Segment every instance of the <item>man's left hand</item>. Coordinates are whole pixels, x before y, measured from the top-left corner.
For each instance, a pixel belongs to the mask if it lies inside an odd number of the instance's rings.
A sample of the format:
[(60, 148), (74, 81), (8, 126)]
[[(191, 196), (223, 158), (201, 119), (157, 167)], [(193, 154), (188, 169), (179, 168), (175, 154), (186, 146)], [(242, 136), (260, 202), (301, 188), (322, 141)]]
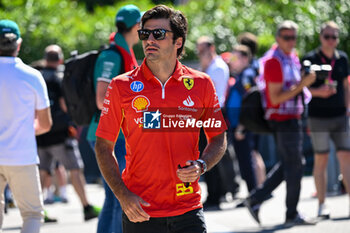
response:
[(186, 166), (182, 168), (178, 168), (177, 171), (177, 175), (182, 182), (194, 182), (200, 177), (201, 173), (201, 168), (200, 164), (197, 161), (189, 160), (186, 162)]

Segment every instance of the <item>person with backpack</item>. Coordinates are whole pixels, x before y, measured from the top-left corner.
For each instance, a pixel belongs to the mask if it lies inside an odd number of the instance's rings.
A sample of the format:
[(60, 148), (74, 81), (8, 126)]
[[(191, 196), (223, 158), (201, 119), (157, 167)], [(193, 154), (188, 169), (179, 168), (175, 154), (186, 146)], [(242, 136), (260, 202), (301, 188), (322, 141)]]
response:
[[(112, 79), (118, 75), (132, 70), (138, 66), (136, 60), (133, 50), (133, 46), (138, 43), (138, 34), (139, 24), (141, 17), (141, 13), (138, 7), (131, 5), (127, 5), (120, 8), (116, 15), (115, 20), (117, 32), (110, 44), (110, 49), (107, 49), (101, 52), (96, 61), (94, 72), (94, 85), (96, 92), (96, 103), (99, 110), (103, 110), (103, 105), (108, 86)], [(122, 232), (122, 210), (119, 202), (105, 181), (103, 180), (105, 192), (105, 198), (103, 207), (99, 217), (97, 232), (100, 233), (107, 233), (111, 232), (120, 233)], [(115, 146), (115, 154), (118, 161), (120, 170), (125, 169), (125, 141), (123, 133), (121, 131)], [(89, 126), (87, 137), (87, 139), (94, 150), (96, 139), (95, 133), (98, 125), (100, 112), (96, 112)], [(137, 92), (141, 91), (141, 86), (136, 83), (130, 87)]]
[[(39, 168), (41, 180), (43, 186), (53, 168), (55, 160), (61, 163), (69, 172), (72, 184), (80, 200), (83, 207), (84, 220), (86, 221), (97, 217), (99, 213), (99, 209), (91, 205), (88, 201), (85, 188), (85, 179), (82, 170), (84, 166), (78, 147), (78, 141), (69, 135), (70, 120), (66, 112), (66, 107), (61, 90), (62, 72), (59, 67), (63, 62), (63, 53), (61, 48), (57, 45), (50, 45), (45, 48), (44, 63), (44, 67), (40, 71), (44, 78), (48, 88), (48, 92), (51, 106), (51, 113), (53, 121), (53, 125), (51, 129), (48, 133), (41, 135), (36, 138), (38, 147), (38, 153), (40, 160)], [(66, 186), (61, 186), (59, 192), (65, 198)]]
[(288, 227), (296, 225), (310, 225), (316, 223), (312, 220), (306, 218), (299, 214), (297, 207), (299, 200), (301, 185), (301, 181), (303, 174), (304, 159), (302, 153), (302, 138), (301, 115), (304, 110), (303, 101), (309, 101), (311, 96), (305, 87), (309, 86), (315, 81), (316, 77), (314, 72), (301, 77), (299, 60), (294, 50), (296, 43), (298, 26), (294, 21), (287, 20), (279, 24), (277, 29), (276, 38), (277, 45), (274, 45), (265, 55), (261, 60), (263, 62), (261, 75), (266, 85), (265, 96), (267, 105), (266, 108), (266, 116), (268, 123), (274, 134), (278, 153), (281, 159), (271, 170), (262, 186), (250, 192), (249, 196), (244, 203), (255, 220), (260, 224), (259, 213), (260, 206), (277, 186), (284, 180), (286, 181), (286, 205), (287, 209), (286, 214), (285, 226)]
[[(0, 21), (0, 106), (1, 110), (0, 119), (0, 215), (0, 232), (2, 232), (2, 227), (4, 216), (3, 212), (4, 208), (4, 190), (7, 183), (9, 184), (23, 221), (21, 233), (39, 233), (44, 214), (43, 205), (43, 201), (38, 166), (39, 161), (35, 139), (35, 135), (39, 135), (48, 132), (52, 125), (52, 121), (50, 111), (50, 103), (45, 82), (40, 72), (23, 63), (21, 59), (17, 57), (21, 47), (22, 40), (18, 26), (14, 21), (5, 19)], [(17, 219), (17, 223), (22, 222)]]
[(330, 65), (332, 69), (326, 77), (318, 76), (315, 83), (311, 85), (310, 90), (313, 97), (308, 106), (308, 126), (310, 130), (311, 141), (315, 152), (314, 159), (314, 170), (313, 172), (319, 205), (317, 216), (323, 218), (330, 218), (330, 211), (325, 202), (327, 183), (327, 166), (330, 149), (330, 140), (332, 140), (336, 149), (336, 153), (347, 192), (350, 193), (350, 137), (349, 126), (350, 102), (348, 78), (349, 72), (348, 58), (345, 52), (336, 49), (339, 42), (339, 38), (340, 28), (333, 20), (322, 24), (320, 32), (320, 37), (321, 46), (306, 54), (303, 60), (307, 60), (316, 65)]

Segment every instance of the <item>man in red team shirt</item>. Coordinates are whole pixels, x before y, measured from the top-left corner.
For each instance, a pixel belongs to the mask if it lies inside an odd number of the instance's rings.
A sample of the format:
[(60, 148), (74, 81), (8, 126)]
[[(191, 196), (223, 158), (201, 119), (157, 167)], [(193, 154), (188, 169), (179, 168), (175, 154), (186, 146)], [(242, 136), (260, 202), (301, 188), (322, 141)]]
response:
[(256, 221), (260, 223), (258, 213), (261, 204), (282, 181), (286, 180), (286, 226), (314, 224), (314, 221), (306, 219), (297, 212), (297, 205), (299, 200), (301, 181), (303, 174), (303, 167), (304, 159), (302, 153), (302, 135), (300, 118), (303, 111), (303, 99), (307, 102), (309, 100), (310, 94), (306, 88), (314, 82), (316, 77), (314, 71), (301, 78), (299, 57), (298, 58), (294, 49), (296, 45), (297, 33), (298, 26), (292, 21), (287, 20), (283, 22), (278, 26), (276, 36), (277, 46), (273, 46), (260, 61), (263, 63), (263, 77), (266, 84), (265, 96), (267, 105), (266, 108), (266, 117), (269, 121), (269, 125), (273, 131), (276, 143), (277, 151), (281, 159), (272, 169), (263, 185), (250, 193), (250, 197), (246, 199), (245, 204)]
[[(178, 59), (182, 54), (187, 32), (187, 21), (182, 13), (160, 4), (146, 12), (141, 19), (141, 28), (138, 32), (146, 58), (141, 66), (132, 71), (114, 78), (108, 87), (97, 132), (96, 151), (98, 163), (102, 173), (110, 187), (120, 202), (123, 210), (123, 233), (138, 232), (149, 233), (176, 232), (201, 233), (206, 231), (201, 201), (201, 194), (198, 179), (207, 169), (211, 169), (222, 157), (226, 148), (225, 126), (216, 93), (209, 76), (201, 72), (189, 68), (181, 64)], [(113, 151), (120, 127), (124, 132), (126, 143), (126, 167), (121, 177)], [(198, 143), (199, 131), (203, 124), (209, 142), (200, 160), (199, 158)]]

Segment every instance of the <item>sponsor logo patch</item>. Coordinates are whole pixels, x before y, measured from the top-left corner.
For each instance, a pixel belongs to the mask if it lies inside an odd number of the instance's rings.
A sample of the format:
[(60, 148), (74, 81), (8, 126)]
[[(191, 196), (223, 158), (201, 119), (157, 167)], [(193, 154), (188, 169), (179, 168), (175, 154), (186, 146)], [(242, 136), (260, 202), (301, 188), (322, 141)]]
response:
[(189, 90), (191, 90), (193, 88), (194, 84), (194, 79), (192, 78), (183, 77), (183, 80), (182, 78), (184, 86)]
[(135, 92), (141, 92), (144, 88), (144, 84), (140, 81), (135, 81), (131, 83), (130, 86), (131, 90)]
[(156, 112), (144, 112), (143, 115), (143, 128), (146, 129), (160, 129), (161, 127), (161, 114), (158, 109)]
[(132, 103), (132, 107), (134, 108), (136, 112), (142, 112), (147, 111), (150, 104), (150, 102), (148, 98), (142, 95), (138, 95), (140, 96), (136, 96), (133, 100)]
[(188, 96), (186, 100), (183, 101), (183, 104), (188, 107), (190, 107), (194, 106), (194, 102), (192, 100), (190, 96)]

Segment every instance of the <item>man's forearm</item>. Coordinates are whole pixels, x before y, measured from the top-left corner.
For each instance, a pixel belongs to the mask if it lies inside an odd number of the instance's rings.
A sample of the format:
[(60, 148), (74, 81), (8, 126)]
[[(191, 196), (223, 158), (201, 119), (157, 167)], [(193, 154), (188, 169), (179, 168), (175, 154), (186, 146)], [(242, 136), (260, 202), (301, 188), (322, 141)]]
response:
[(226, 150), (227, 145), (226, 132), (223, 133), (214, 137), (210, 139), (208, 144), (205, 149), (202, 155), (201, 159), (205, 161), (207, 165), (207, 169), (209, 170), (213, 167), (220, 161), (224, 154)]
[(302, 92), (303, 88), (304, 87), (300, 84), (297, 85), (292, 87), (291, 89), (279, 92), (279, 93), (272, 96), (270, 95), (270, 99), (273, 105), (277, 105), (287, 101), (293, 98), (298, 95), (298, 94)]
[(117, 160), (113, 154), (114, 152), (114, 143), (104, 139), (97, 137), (95, 149), (96, 153), (96, 158), (101, 172), (107, 183), (115, 195), (119, 199), (128, 191), (122, 179)]

